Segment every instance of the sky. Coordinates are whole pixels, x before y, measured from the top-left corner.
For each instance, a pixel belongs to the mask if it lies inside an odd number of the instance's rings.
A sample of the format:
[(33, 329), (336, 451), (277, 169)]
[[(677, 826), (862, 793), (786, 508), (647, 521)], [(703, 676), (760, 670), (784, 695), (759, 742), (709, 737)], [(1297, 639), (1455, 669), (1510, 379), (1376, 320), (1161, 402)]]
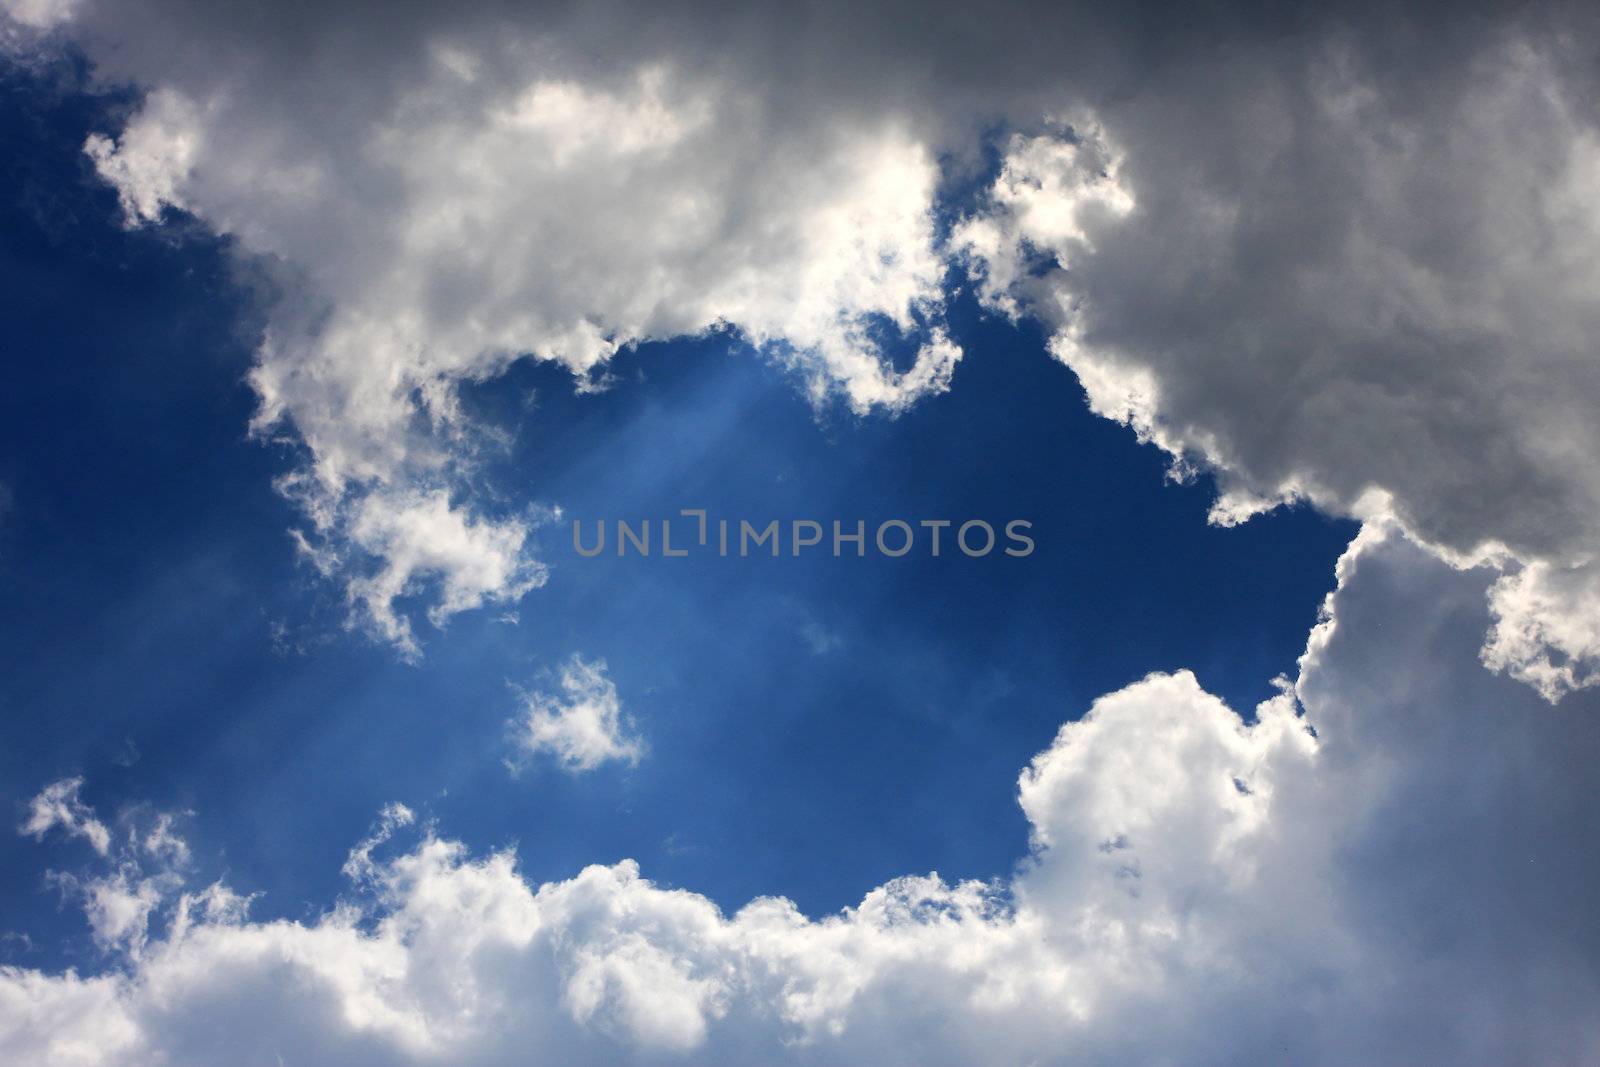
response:
[[(5, 388), (0, 395), (0, 804), (0, 1059), (43, 1064), (250, 1063), (1600, 1063), (1600, 924), (1595, 921), (1600, 481), (1595, 455), (1600, 201), (1593, 15), (1550, 4), (1519, 12), (1213, 6), (1176, 21), (1153, 10), (769, 7), (642, 12), (624, 5), (340, 7), (6, 0), (0, 37)], [(616, 554), (618, 519), (692, 541), (690, 510), (784, 529), (779, 556)], [(871, 532), (888, 520), (1027, 521), (1028, 555), (876, 551)], [(864, 555), (829, 551), (831, 522), (866, 526)], [(823, 545), (792, 550), (792, 519), (823, 523)], [(600, 556), (575, 551), (572, 525), (612, 535)]]

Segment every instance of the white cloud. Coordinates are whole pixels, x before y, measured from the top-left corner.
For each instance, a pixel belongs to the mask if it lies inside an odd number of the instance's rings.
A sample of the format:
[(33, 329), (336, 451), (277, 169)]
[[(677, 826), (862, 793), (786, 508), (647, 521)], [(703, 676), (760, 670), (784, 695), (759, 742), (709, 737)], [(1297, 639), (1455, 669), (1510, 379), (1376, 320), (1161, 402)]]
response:
[(1495, 622), (1482, 651), (1484, 664), (1534, 686), (1548, 700), (1553, 703), (1571, 691), (1600, 684), (1600, 564), (1592, 563), (1563, 568), (1543, 561), (1536, 561), (1498, 580), (1490, 589), (1489, 601)]
[(202, 147), (203, 122), (194, 104), (178, 93), (168, 90), (150, 92), (142, 105), (139, 121), (122, 132), (120, 145), (103, 135), (90, 135), (84, 149), (103, 178), (116, 189), (126, 219), (131, 224), (158, 221), (167, 207), (185, 208), (179, 190), (193, 167)]
[(85, 838), (100, 855), (108, 854), (111, 842), (110, 832), (104, 824), (94, 817), (94, 812), (79, 798), (84, 779), (80, 776), (54, 782), (47, 786), (30, 801), (28, 816), (19, 831), (40, 841), (51, 830), (59, 828), (68, 835)]
[[(1087, 227), (1096, 215), (1118, 220), (1134, 210), (1134, 199), (1119, 180), (1120, 159), (1090, 115), (1082, 117), (1075, 128), (1067, 126), (1059, 133), (1034, 136), (1012, 134), (1002, 154), (999, 173), (987, 193), (986, 211), (961, 221), (954, 229), (951, 246), (970, 260), (983, 301), (1015, 318), (1025, 311), (1019, 300), (1035, 266), (1067, 271), (1077, 254), (1094, 251)], [(1069, 327), (1071, 307), (1057, 308), (1063, 330)], [(1048, 263), (1038, 264), (1039, 256), (1048, 256)]]
[(515, 742), (526, 759), (548, 752), (568, 772), (587, 772), (611, 760), (637, 765), (646, 748), (621, 710), (621, 701), (615, 684), (607, 677), (604, 660), (586, 661), (575, 655), (562, 666), (558, 678), (561, 694), (535, 693), (527, 696), (525, 713), (514, 722)]
[[(489, 547), (487, 522), (463, 493), (485, 434), (465, 422), (454, 395), (459, 383), (493, 377), (524, 356), (563, 362), (585, 389), (603, 383), (607, 363), (620, 347), (729, 328), (795, 371), (818, 402), (837, 394), (854, 410), (897, 409), (947, 386), (960, 352), (941, 327), (943, 261), (935, 245), (933, 207), (939, 168), (930, 150), (890, 115), (845, 122), (826, 115), (774, 140), (774, 104), (680, 65), (640, 61), (626, 77), (567, 77), (537, 39), (519, 31), (476, 40), (429, 39), (405, 80), (389, 83), (358, 67), (329, 77), (373, 79), (339, 86), (300, 107), (271, 67), (174, 66), (157, 58), (165, 47), (98, 7), (84, 15), (84, 40), (108, 33), (126, 46), (106, 57), (152, 91), (115, 139), (96, 135), (85, 148), (133, 224), (156, 223), (170, 207), (191, 212), (250, 254), (274, 258), (285, 285), (250, 379), (260, 398), (257, 432), (286, 429), (310, 448), (308, 467), (282, 483), (313, 523), (302, 539), (325, 571), (345, 576), (358, 614), (409, 656), (418, 652), (414, 632), (393, 606), (411, 571), (407, 542), (371, 534), (412, 522), (417, 498), (452, 495), (451, 524), (483, 531), (470, 550), (434, 558), (445, 591), (431, 602), (434, 621), (490, 601), (513, 602), (529, 589), (530, 548), (507, 526)], [(883, 328), (909, 339), (914, 359), (898, 370), (877, 339)]]
[(117, 953), (137, 961), (148, 939), (151, 919), (165, 896), (182, 884), (181, 872), (191, 861), (187, 843), (175, 830), (177, 815), (131, 809), (120, 814), (120, 834), (115, 836), (80, 797), (83, 779), (76, 777), (49, 784), (30, 802), (28, 819), (19, 827), (19, 832), (40, 841), (53, 830), (88, 840), (97, 853), (112, 863), (109, 872), (86, 877), (51, 870), (47, 878), (67, 895), (80, 900), (95, 942), (102, 951)]
[(131, 959), (139, 958), (148, 939), (150, 920), (161, 900), (163, 888), (159, 879), (138, 877), (136, 870), (124, 866), (109, 876), (90, 879), (80, 886), (84, 910), (96, 943), (103, 949), (121, 951)]
[(174, 831), (175, 817), (170, 813), (158, 813), (151, 829), (138, 839), (138, 847), (145, 855), (162, 864), (180, 868), (188, 864), (190, 857), (187, 842)]
[(1600, 941), (1589, 893), (1599, 869), (1584, 771), (1600, 753), (1587, 692), (1549, 710), (1528, 688), (1486, 674), (1474, 659), (1492, 571), (1454, 571), (1401, 537), (1371, 527), (1345, 557), (1326, 621), (1313, 633), (1297, 681), (1244, 722), (1186, 672), (1153, 675), (1099, 700), (1024, 770), (1018, 794), (1033, 831), (1034, 852), (1008, 881), (951, 885), (932, 875), (894, 880), (842, 914), (809, 920), (783, 899), (761, 899), (728, 916), (699, 894), (653, 885), (628, 861), (538, 886), (524, 880), (510, 851), (478, 857), (425, 829), (409, 846), (397, 839), (413, 818), (393, 807), (346, 865), (357, 895), (310, 921), (258, 921), (222, 886), (189, 896), (169, 886), (160, 909), (165, 926), (122, 971), (95, 980), (10, 968), (0, 980), (0, 1056), (31, 1063), (257, 1062), (502, 1064), (528, 1055), (586, 1062), (828, 1063), (1587, 1062), (1599, 1055)]
[(9, 1062), (67, 1067), (98, 1067), (134, 1053), (141, 1040), (139, 1028), (120, 1002), (123, 984), (117, 976), (82, 978), (70, 970), (56, 977), (12, 967), (0, 967), (0, 1048)]
[(354, 507), (344, 532), (351, 543), (381, 562), (369, 573), (350, 578), (347, 592), (378, 632), (410, 658), (421, 654), (408, 619), (394, 609), (398, 597), (419, 592), (419, 584), (432, 579), (438, 584), (428, 616), (435, 626), (442, 626), (451, 615), (481, 606), (485, 601), (513, 601), (546, 581), (547, 570), (524, 552), (531, 522), (516, 518), (497, 521), (471, 515), (466, 509), (453, 506), (446, 492), (371, 492)]

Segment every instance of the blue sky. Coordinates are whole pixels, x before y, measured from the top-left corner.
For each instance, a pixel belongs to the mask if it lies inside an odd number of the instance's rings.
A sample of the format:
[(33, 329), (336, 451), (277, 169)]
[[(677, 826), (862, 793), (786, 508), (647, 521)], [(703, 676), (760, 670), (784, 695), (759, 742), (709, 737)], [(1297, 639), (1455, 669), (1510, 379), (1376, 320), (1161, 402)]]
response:
[[(1286, 22), (1225, 4), (1180, 25), (1134, 9), (803, 4), (640, 17), (632, 5), (337, 8), (152, 0), (143, 15), (97, 0), (0, 0), (0, 291), (7, 295), (0, 345), (0, 799), (17, 832), (0, 834), (0, 1061), (57, 1065), (633, 1063), (1600, 1063), (1600, 925), (1593, 920), (1595, 759), (1600, 758), (1600, 423), (1596, 83), (1600, 23), (1555, 4), (1479, 19), (1330, 5)], [(579, 556), (570, 525), (668, 520), (686, 541), (689, 507), (735, 522), (1029, 521), (1032, 554), (795, 555)]]

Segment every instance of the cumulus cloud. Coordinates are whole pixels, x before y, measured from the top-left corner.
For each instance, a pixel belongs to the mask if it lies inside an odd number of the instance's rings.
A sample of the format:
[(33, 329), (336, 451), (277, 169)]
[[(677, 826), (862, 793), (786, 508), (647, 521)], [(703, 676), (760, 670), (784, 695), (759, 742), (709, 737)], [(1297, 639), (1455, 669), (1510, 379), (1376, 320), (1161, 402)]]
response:
[(1594, 681), (1600, 589), (1589, 574), (1600, 543), (1600, 481), (1595, 464), (1600, 378), (1592, 341), (1600, 329), (1599, 135), (1592, 120), (1592, 79), (1572, 75), (1572, 39), (1508, 29), (1467, 45), (1455, 64), (1430, 63), (1424, 77), (1361, 41), (1332, 35), (1287, 66), (1264, 49), (1243, 45), (1226, 72), (1196, 67), (1062, 135), (1013, 137), (983, 208), (960, 229), (988, 304), (1008, 314), (1033, 313), (1052, 327), (1051, 351), (1078, 374), (1092, 407), (1172, 453), (1179, 467), (1215, 471), (1221, 491), (1212, 518), (1228, 524), (1292, 499), (1355, 517), (1391, 516), (1444, 557), (1470, 563), (1497, 558), (1515, 573), (1494, 589), (1495, 622), (1484, 661), (1532, 683), (1550, 698)]
[[(1288, 498), (1368, 519), (1292, 683), (1245, 721), (1185, 672), (1155, 674), (1101, 700), (1030, 763), (1017, 787), (1033, 846), (1017, 870), (986, 884), (907, 876), (820, 920), (771, 898), (726, 915), (701, 895), (651, 884), (631, 861), (530, 885), (509, 851), (477, 857), (393, 805), (346, 863), (353, 896), (304, 921), (251, 919), (249, 899), (220, 884), (191, 890), (170, 823), (121, 851), (69, 779), (41, 792), (21, 830), (83, 837), (109, 866), (70, 880), (113, 967), (95, 976), (0, 968), (0, 1058), (25, 1063), (510, 1063), (537, 1049), (553, 1060), (759, 1062), (1583, 1062), (1600, 1058), (1600, 930), (1592, 917), (1594, 694), (1600, 510), (1596, 465), (1596, 166), (1592, 22), (1558, 7), (1427, 25), (1373, 10), (1147, 19), (1071, 4), (1013, 19), (950, 5), (643, 19), (619, 42), (613, 6), (479, 7), (446, 23), (433, 5), (299, 7), (10, 2), (7, 11), (32, 27), (64, 22), (105, 78), (148, 90), (126, 124), (84, 147), (135, 226), (185, 211), (277, 266), (282, 288), (253, 372), (260, 433), (289, 432), (310, 458), (280, 484), (305, 510), (304, 554), (344, 586), (360, 619), (410, 655), (420, 644), (397, 599), (423, 595), (433, 624), (539, 585), (528, 513), (496, 514), (471, 492), (476, 458), (496, 437), (463, 418), (455, 390), (529, 356), (564, 363), (583, 388), (600, 387), (616, 350), (648, 339), (733, 330), (798, 374), (814, 397), (892, 411), (948, 386), (961, 351), (941, 325), (946, 270), (966, 264), (996, 312), (1041, 319), (1095, 409), (1218, 479), (1217, 521), (1236, 522)], [(578, 769), (640, 754), (601, 666), (575, 659), (521, 722), (528, 748)], [(941, 237), (941, 181), (970, 176), (997, 122), (1001, 159), (978, 201)], [(914, 353), (897, 365), (886, 334)]]
[(728, 915), (697, 893), (652, 884), (631, 861), (587, 868), (568, 880), (530, 885), (510, 851), (478, 856), (429, 829), (406, 841), (412, 813), (396, 805), (350, 857), (353, 896), (308, 921), (251, 920), (247, 902), (219, 885), (195, 894), (171, 885), (157, 908), (160, 930), (124, 968), (95, 978), (11, 968), (0, 973), (0, 1053), (19, 1063), (243, 1062), (504, 1064), (537, 1052), (554, 1060), (841, 1063), (1586, 1062), (1600, 1055), (1600, 934), (1589, 899), (1599, 869), (1584, 771), (1600, 753), (1589, 693), (1548, 710), (1526, 686), (1486, 674), (1474, 659), (1493, 571), (1452, 569), (1399, 535), (1371, 526), (1340, 563), (1340, 584), (1293, 680), (1245, 721), (1186, 672), (1152, 675), (1098, 701), (1023, 770), (1018, 796), (1032, 828), (1033, 851), (1009, 878), (951, 885), (934, 874), (893, 880), (838, 915), (808, 919), (782, 898), (759, 899)]
[(547, 753), (570, 773), (590, 771), (606, 762), (617, 761), (636, 766), (646, 749), (621, 707), (621, 701), (615, 684), (606, 675), (606, 664), (601, 660), (587, 661), (574, 654), (560, 669), (558, 679), (560, 694), (534, 693), (527, 696), (525, 712), (513, 723), (516, 744), (524, 761)]
[[(1290, 498), (1356, 517), (1392, 517), (1447, 558), (1507, 565), (1484, 660), (1557, 696), (1594, 678), (1595, 645), (1571, 620), (1600, 607), (1588, 571), (1600, 545), (1600, 484), (1594, 473), (1596, 219), (1595, 16), (1564, 4), (1464, 13), (1331, 4), (1279, 19), (1244, 4), (1171, 20), (1161, 10), (1072, 4), (982, 12), (956, 5), (773, 5), (734, 20), (710, 5), (645, 19), (629, 4), (428, 6), (258, 8), (164, 0), (132, 8), (89, 1), (11, 6), (32, 22), (62, 22), (107, 80), (148, 90), (124, 127), (85, 146), (132, 222), (147, 225), (180, 208), (279, 268), (282, 287), (255, 369), (259, 433), (286, 432), (309, 447), (306, 466), (282, 484), (307, 513), (303, 542), (377, 633), (413, 655), (419, 642), (394, 603), (416, 576), (408, 539), (370, 535), (403, 523), (417, 499), (447, 500), (449, 525), (479, 533), (432, 562), (431, 620), (526, 593), (533, 549), (519, 520), (488, 514), (470, 475), (493, 430), (465, 425), (454, 391), (529, 356), (564, 363), (584, 388), (602, 384), (612, 354), (637, 342), (729, 329), (793, 368), (815, 397), (840, 396), (855, 410), (898, 410), (948, 386), (961, 349), (943, 326), (946, 273), (966, 263), (991, 307), (1042, 320), (1096, 409), (1220, 480), (1216, 519), (1233, 523)], [(978, 173), (996, 128), (1002, 160), (979, 205), (961, 210), (944, 195)]]
[[(126, 76), (149, 92), (121, 131), (85, 144), (101, 177), (116, 189), (129, 225), (154, 225), (175, 210), (195, 215), (247, 254), (272, 260), (283, 283), (251, 380), (260, 400), (257, 433), (288, 432), (310, 450), (307, 466), (281, 483), (311, 523), (299, 536), (323, 570), (345, 579), (356, 615), (409, 656), (419, 648), (409, 623), (393, 607), (414, 571), (418, 538), (391, 534), (416, 524), (419, 499), (429, 501), (428, 523), (455, 529), (455, 549), (428, 557), (443, 590), (428, 597), (432, 622), (487, 602), (513, 602), (533, 586), (531, 548), (519, 523), (486, 516), (467, 490), (476, 455), (495, 435), (465, 424), (454, 393), (460, 383), (493, 377), (518, 358), (554, 360), (571, 369), (581, 389), (604, 385), (606, 364), (619, 349), (645, 341), (727, 330), (792, 369), (819, 403), (838, 395), (855, 411), (896, 410), (947, 385), (960, 352), (942, 327), (943, 260), (936, 247), (933, 204), (940, 171), (932, 151), (892, 115), (822, 116), (775, 138), (778, 102), (683, 63), (630, 56), (619, 73), (573, 72), (534, 20), (460, 37), (402, 14), (392, 56), (363, 53), (303, 84), (298, 60), (267, 51), (243, 62), (171, 62), (170, 44), (108, 5), (85, 5), (74, 25), (111, 77)], [(885, 347), (905, 342), (913, 355), (898, 365)]]

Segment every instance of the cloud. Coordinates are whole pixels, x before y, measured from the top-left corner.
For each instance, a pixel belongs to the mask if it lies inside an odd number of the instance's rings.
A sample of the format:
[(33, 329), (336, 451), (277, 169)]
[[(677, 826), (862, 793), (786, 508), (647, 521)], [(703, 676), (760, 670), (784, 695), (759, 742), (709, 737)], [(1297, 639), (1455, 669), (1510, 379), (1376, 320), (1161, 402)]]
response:
[[(348, 579), (349, 601), (360, 606), (371, 625), (409, 659), (421, 656), (409, 619), (394, 608), (396, 598), (420, 592), (422, 583), (432, 580), (436, 586), (428, 617), (435, 626), (443, 626), (450, 616), (490, 601), (514, 600), (547, 581), (547, 570), (527, 555), (525, 547), (533, 522), (518, 518), (494, 520), (472, 515), (466, 508), (453, 506), (445, 490), (426, 493), (373, 491), (355, 505), (344, 532), (351, 543), (381, 562), (372, 572)], [(305, 550), (317, 559), (317, 551), (308, 545)]]
[(844, 640), (840, 634), (815, 620), (807, 620), (800, 627), (800, 635), (805, 645), (814, 656), (822, 656), (838, 650), (844, 646)]
[(1566, 568), (1538, 559), (1499, 579), (1490, 589), (1489, 601), (1495, 621), (1481, 652), (1484, 664), (1534, 686), (1552, 704), (1568, 692), (1600, 684), (1600, 563), (1590, 562)]
[[(606, 365), (618, 350), (644, 341), (731, 331), (795, 373), (818, 404), (837, 396), (854, 411), (896, 410), (947, 385), (960, 352), (942, 327), (943, 262), (935, 242), (936, 158), (893, 116), (820, 116), (775, 140), (776, 102), (685, 64), (641, 58), (603, 78), (568, 71), (533, 25), (453, 35), (400, 17), (394, 56), (364, 55), (313, 89), (269, 54), (172, 65), (168, 45), (106, 5), (85, 4), (73, 26), (109, 78), (126, 76), (149, 91), (120, 132), (90, 137), (84, 148), (136, 227), (185, 211), (231, 239), (241, 253), (269, 260), (282, 286), (250, 379), (259, 398), (256, 432), (289, 434), (308, 448), (307, 465), (280, 483), (310, 523), (296, 535), (322, 570), (345, 581), (356, 617), (412, 658), (419, 642), (394, 605), (412, 573), (415, 540), (388, 534), (414, 524), (420, 500), (430, 501), (429, 522), (477, 532), (469, 544), (429, 560), (443, 591), (426, 597), (432, 622), (486, 603), (515, 603), (537, 566), (517, 522), (489, 518), (469, 490), (481, 450), (498, 447), (493, 429), (468, 425), (455, 398), (458, 384), (491, 378), (522, 357), (560, 362), (584, 389), (604, 387)], [(206, 32), (190, 16), (151, 12), (181, 36)], [(897, 365), (885, 346), (905, 342), (911, 358)], [(404, 53), (405, 74), (380, 71)]]
[[(529, 357), (558, 361), (595, 389), (619, 346), (731, 328), (853, 410), (900, 409), (948, 386), (960, 352), (941, 324), (946, 268), (966, 262), (994, 310), (1039, 318), (1096, 409), (1219, 479), (1218, 521), (1234, 522), (1291, 497), (1368, 519), (1292, 685), (1244, 721), (1186, 672), (1156, 674), (1100, 699), (1029, 765), (1018, 786), (1034, 849), (1009, 877), (954, 886), (930, 874), (891, 881), (842, 914), (812, 920), (777, 898), (725, 915), (703, 896), (650, 883), (630, 861), (530, 885), (509, 852), (477, 856), (428, 827), (401, 845), (411, 812), (392, 806), (347, 864), (355, 896), (304, 922), (251, 920), (248, 900), (219, 885), (187, 890), (169, 825), (131, 861), (67, 779), (43, 790), (21, 829), (83, 836), (112, 866), (77, 881), (95, 936), (121, 962), (101, 976), (0, 969), (0, 1057), (26, 1063), (516, 1063), (535, 1047), (554, 1060), (758, 1062), (1581, 1062), (1600, 1058), (1592, 801), (1596, 658), (1595, 289), (1593, 39), (1581, 17), (1552, 8), (1498, 20), (1342, 10), (1170, 20), (1068, 5), (1018, 18), (955, 5), (644, 18), (619, 42), (615, 8), (477, 9), (446, 25), (429, 5), (280, 9), (154, 1), (7, 6), (34, 26), (64, 21), (105, 77), (149, 90), (124, 127), (85, 146), (136, 225), (184, 210), (276, 267), (282, 290), (254, 370), (259, 433), (291, 433), (309, 456), (280, 486), (303, 507), (306, 558), (345, 586), (359, 618), (409, 654), (420, 645), (396, 599), (421, 594), (435, 625), (476, 606), (512, 602), (542, 581), (525, 514), (498, 514), (472, 490), (478, 457), (498, 440), (463, 417), (454, 390)], [(638, 755), (600, 665), (574, 660), (525, 720), (530, 748), (574, 766)], [(1003, 156), (979, 203), (940, 240), (941, 181), (967, 177), (997, 122)], [(887, 331), (915, 353), (902, 370), (878, 341)]]
[(527, 696), (525, 713), (514, 722), (515, 742), (525, 760), (548, 753), (569, 773), (586, 772), (613, 760), (636, 766), (646, 750), (623, 711), (616, 686), (606, 675), (606, 666), (603, 660), (586, 661), (574, 654), (562, 667), (558, 677), (561, 694), (534, 693)]
[[(1042, 320), (1095, 408), (1219, 479), (1216, 519), (1232, 523), (1289, 498), (1357, 517), (1391, 516), (1446, 557), (1506, 565), (1485, 660), (1555, 696), (1595, 679), (1596, 644), (1573, 622), (1600, 609), (1590, 569), (1600, 553), (1600, 482), (1594, 473), (1596, 217), (1595, 20), (1561, 5), (1475, 13), (1337, 5), (1278, 20), (1242, 4), (1171, 21), (1159, 8), (1060, 5), (979, 12), (959, 5), (771, 7), (731, 20), (714, 4), (644, 19), (630, 4), (438, 7), (407, 4), (263, 13), (250, 6), (158, 0), (137, 10), (89, 1), (27, 7), (28, 19), (63, 23), (104, 80), (148, 90), (124, 127), (85, 146), (132, 221), (147, 225), (180, 208), (272, 264), (281, 287), (254, 370), (258, 433), (285, 433), (308, 446), (306, 466), (281, 483), (308, 517), (301, 541), (375, 632), (412, 656), (420, 644), (395, 599), (410, 582), (405, 539), (358, 536), (357, 525), (399, 526), (417, 499), (447, 499), (451, 525), (481, 531), (471, 550), (435, 560), (431, 619), (522, 597), (535, 561), (517, 520), (490, 514), (473, 474), (495, 428), (467, 425), (454, 391), (528, 357), (564, 363), (582, 388), (601, 387), (614, 352), (641, 341), (733, 330), (794, 371), (814, 396), (892, 412), (948, 387), (961, 350), (943, 326), (947, 272), (966, 262), (993, 308)], [(998, 129), (1002, 167), (972, 211), (949, 197), (976, 177)]]
[(136, 961), (148, 940), (150, 920), (161, 899), (161, 888), (156, 879), (140, 878), (125, 868), (106, 876), (88, 880), (80, 886), (74, 883), (68, 887), (81, 891), (84, 910), (96, 943), (104, 950), (119, 950)]
[(85, 838), (100, 855), (108, 855), (111, 842), (110, 832), (104, 824), (94, 817), (94, 812), (79, 798), (84, 781), (81, 776), (57, 781), (48, 785), (30, 801), (28, 816), (20, 828), (21, 833), (40, 840), (53, 829), (59, 828), (70, 836)]
[(1458, 62), (1430, 62), (1425, 78), (1353, 34), (1312, 42), (1294, 64), (1268, 46), (1241, 44), (1225, 74), (1208, 64), (1180, 71), (1064, 132), (1011, 137), (984, 206), (957, 228), (991, 308), (1039, 317), (1052, 329), (1051, 351), (1078, 374), (1092, 408), (1172, 453), (1179, 468), (1212, 470), (1221, 488), (1212, 519), (1231, 524), (1286, 500), (1308, 500), (1337, 515), (1391, 516), (1449, 560), (1501, 562), (1511, 573), (1494, 591), (1495, 620), (1484, 661), (1534, 684), (1550, 699), (1595, 681), (1600, 644), (1587, 621), (1600, 612), (1600, 584), (1591, 575), (1600, 544), (1600, 435), (1590, 414), (1600, 402), (1593, 338), (1600, 327), (1599, 135), (1592, 118), (1593, 79), (1574, 74), (1575, 43), (1550, 31), (1510, 26), (1462, 44)]
[(19, 832), (38, 841), (57, 828), (71, 837), (83, 837), (112, 866), (107, 872), (85, 877), (62, 871), (49, 871), (46, 878), (66, 895), (80, 900), (95, 943), (103, 952), (120, 954), (130, 960), (138, 960), (148, 939), (152, 919), (165, 896), (182, 884), (181, 872), (190, 864), (188, 843), (175, 831), (178, 814), (134, 808), (121, 812), (116, 836), (79, 797), (84, 779), (77, 777), (48, 784), (30, 803), (29, 817), (19, 828)]
[(33, 30), (46, 30), (70, 19), (76, 5), (75, 0), (5, 0), (0, 5), (0, 10), (20, 25)]
[[(1032, 829), (1033, 851), (1008, 879), (950, 884), (933, 875), (895, 879), (839, 915), (808, 919), (782, 898), (762, 898), (729, 915), (696, 893), (652, 884), (631, 861), (587, 868), (566, 881), (529, 884), (510, 851), (478, 856), (427, 828), (406, 842), (411, 813), (395, 806), (350, 857), (354, 895), (309, 921), (250, 920), (247, 902), (219, 885), (194, 894), (169, 886), (157, 911), (161, 929), (122, 970), (94, 978), (10, 968), (0, 978), (0, 1056), (33, 1063), (253, 1062), (501, 1064), (528, 1054), (599, 1064), (692, 1058), (705, 1063), (1242, 1062), (1586, 1062), (1600, 1054), (1600, 936), (1589, 894), (1599, 872), (1585, 772), (1599, 754), (1590, 693), (1548, 709), (1528, 687), (1487, 674), (1474, 659), (1493, 571), (1452, 569), (1395, 532), (1369, 526), (1340, 564), (1339, 585), (1291, 683), (1244, 721), (1186, 672), (1151, 675), (1097, 701), (1023, 770), (1018, 796)], [(604, 688), (596, 673), (574, 688)]]

